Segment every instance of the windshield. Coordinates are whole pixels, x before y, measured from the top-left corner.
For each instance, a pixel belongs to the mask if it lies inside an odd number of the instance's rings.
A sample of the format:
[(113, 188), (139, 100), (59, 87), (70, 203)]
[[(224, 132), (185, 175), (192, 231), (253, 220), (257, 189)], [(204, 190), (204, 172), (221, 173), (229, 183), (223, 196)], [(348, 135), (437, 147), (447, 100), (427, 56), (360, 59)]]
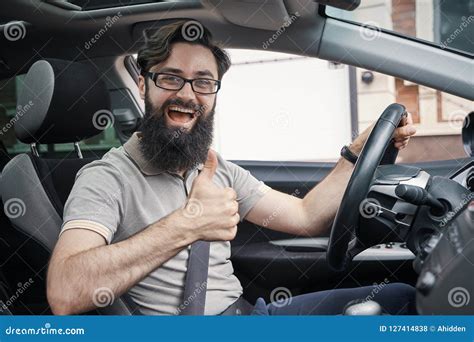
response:
[[(474, 0), (451, 1), (441, 0), (362, 0), (360, 6), (353, 12), (326, 6), (326, 14), (331, 17), (357, 22), (364, 26), (376, 27), (425, 40), (437, 44), (442, 48), (459, 50), (474, 55)], [(373, 34), (367, 34), (367, 39), (373, 40), (377, 36)]]

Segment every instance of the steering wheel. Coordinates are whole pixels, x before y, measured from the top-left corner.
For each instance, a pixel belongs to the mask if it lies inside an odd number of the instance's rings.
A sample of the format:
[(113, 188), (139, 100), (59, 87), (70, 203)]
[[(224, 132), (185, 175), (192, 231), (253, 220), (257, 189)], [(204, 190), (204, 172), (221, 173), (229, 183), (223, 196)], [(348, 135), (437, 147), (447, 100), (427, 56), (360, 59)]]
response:
[(374, 176), (378, 166), (382, 164), (393, 164), (399, 151), (393, 146), (392, 139), (393, 134), (403, 118), (407, 115), (405, 106), (395, 103), (388, 106), (384, 111), (378, 120), (368, 138), (359, 156), (333, 223), (328, 246), (327, 257), (328, 264), (336, 271), (340, 271), (346, 268), (353, 256), (362, 250), (361, 246), (356, 243), (358, 242), (357, 235), (361, 202), (365, 200)]

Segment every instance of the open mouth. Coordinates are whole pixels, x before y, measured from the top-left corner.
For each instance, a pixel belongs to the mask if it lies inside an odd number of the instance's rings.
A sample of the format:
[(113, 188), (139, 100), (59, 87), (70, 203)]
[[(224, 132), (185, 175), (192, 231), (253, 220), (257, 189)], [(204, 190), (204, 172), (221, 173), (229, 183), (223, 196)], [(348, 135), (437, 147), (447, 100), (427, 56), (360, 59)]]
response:
[(167, 106), (166, 113), (170, 120), (176, 123), (181, 124), (186, 124), (191, 122), (196, 119), (197, 115), (196, 116), (197, 112), (198, 111), (174, 105), (170, 106)]

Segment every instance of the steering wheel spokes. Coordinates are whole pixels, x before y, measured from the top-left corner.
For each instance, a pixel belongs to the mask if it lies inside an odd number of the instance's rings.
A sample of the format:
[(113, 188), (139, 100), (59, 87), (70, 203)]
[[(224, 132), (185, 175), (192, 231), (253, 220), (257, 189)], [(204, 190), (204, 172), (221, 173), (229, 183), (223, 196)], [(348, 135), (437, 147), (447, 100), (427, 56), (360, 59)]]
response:
[(380, 209), (377, 204), (366, 198), (378, 167), (382, 164), (394, 164), (398, 153), (397, 149), (393, 146), (392, 139), (395, 130), (399, 125), (401, 121), (407, 114), (405, 106), (395, 103), (388, 106), (377, 121), (364, 146), (357, 161), (334, 220), (331, 232), (327, 255), (327, 260), (331, 268), (338, 271), (345, 269), (354, 256), (370, 246), (363, 246), (357, 235), (360, 215), (378, 215)]

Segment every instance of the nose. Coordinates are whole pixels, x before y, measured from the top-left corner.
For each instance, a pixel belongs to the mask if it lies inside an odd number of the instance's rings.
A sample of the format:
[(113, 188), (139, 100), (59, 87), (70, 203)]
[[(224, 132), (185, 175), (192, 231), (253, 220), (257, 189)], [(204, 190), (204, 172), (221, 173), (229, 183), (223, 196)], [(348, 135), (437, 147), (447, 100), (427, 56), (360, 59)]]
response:
[(188, 82), (186, 82), (183, 87), (177, 93), (177, 97), (178, 97), (184, 101), (187, 102), (191, 100), (196, 100), (196, 96), (194, 92), (190, 83)]

